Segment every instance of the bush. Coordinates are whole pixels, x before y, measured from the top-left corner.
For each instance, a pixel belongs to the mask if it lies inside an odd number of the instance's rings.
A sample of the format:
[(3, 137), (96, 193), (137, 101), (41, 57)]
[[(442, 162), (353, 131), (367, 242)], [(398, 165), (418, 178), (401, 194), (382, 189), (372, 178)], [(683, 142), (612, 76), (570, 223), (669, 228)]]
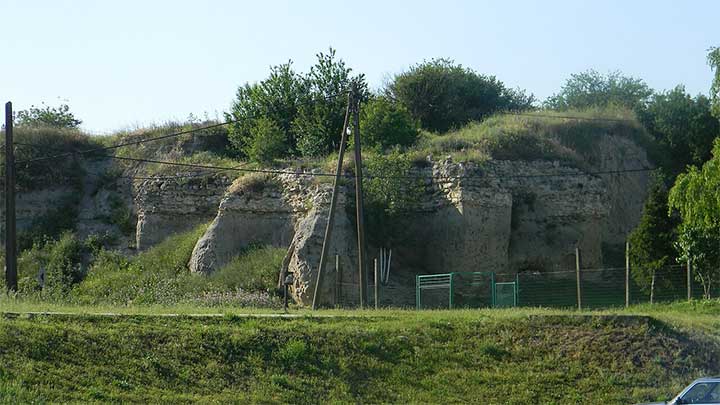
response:
[(464, 125), (471, 121), (478, 121), (498, 111), (521, 110), (531, 108), (534, 101), (533, 95), (527, 96), (522, 90), (511, 90), (493, 76), (481, 75), (448, 59), (434, 59), (411, 67), (409, 71), (397, 75), (385, 91), (391, 98), (401, 103), (421, 125), (425, 129), (437, 132), (444, 132)]
[(271, 120), (263, 117), (255, 120), (250, 137), (246, 139), (243, 149), (243, 153), (251, 160), (259, 163), (270, 163), (277, 159), (287, 155), (288, 148), (286, 144), (286, 138), (281, 129)]
[(559, 110), (578, 109), (585, 109), (593, 107), (599, 107), (618, 106), (638, 111), (645, 106), (653, 92), (643, 80), (623, 75), (617, 71), (611, 72), (605, 75), (591, 69), (581, 73), (573, 74), (566, 82), (559, 93), (550, 97), (544, 103), (547, 108)]
[(45, 269), (44, 294), (54, 297), (64, 296), (74, 285), (82, 281), (85, 274), (83, 263), (84, 256), (89, 253), (88, 247), (69, 232), (63, 234), (57, 241), (48, 240), (43, 243), (37, 243), (21, 254), (18, 260), (19, 273), (19, 290), (21, 294), (28, 294), (39, 290), (41, 286), (38, 278), (41, 269)]
[(385, 97), (378, 97), (371, 100), (363, 106), (360, 124), (361, 132), (361, 138), (364, 145), (384, 149), (393, 146), (410, 146), (416, 142), (418, 135), (418, 131), (417, 126), (407, 110), (403, 107), (391, 101)]
[[(246, 84), (238, 89), (236, 99), (233, 103), (231, 111), (226, 118), (239, 121), (231, 125), (229, 135), (232, 145), (240, 152), (245, 154), (258, 152), (252, 149), (264, 141), (256, 137), (267, 139), (264, 135), (256, 135), (259, 116), (270, 121), (273, 125), (259, 124), (265, 129), (259, 132), (264, 134), (271, 133), (272, 144), (267, 152), (274, 158), (290, 155), (315, 156), (323, 156), (338, 148), (347, 102), (346, 94), (354, 83), (358, 86), (363, 97), (367, 97), (367, 87), (362, 76), (352, 77), (351, 71), (341, 59), (336, 58), (335, 50), (331, 48), (328, 53), (318, 53), (317, 62), (307, 74), (299, 75), (293, 71), (291, 62), (271, 68), (271, 74), (267, 79), (255, 84)], [(255, 160), (268, 160), (266, 152), (255, 155)]]
[(69, 111), (69, 106), (66, 104), (62, 104), (58, 107), (51, 107), (42, 103), (42, 107), (31, 106), (29, 109), (17, 111), (14, 118), (14, 125), (21, 127), (46, 127), (66, 129), (74, 129), (79, 127), (82, 121), (76, 118), (73, 113)]

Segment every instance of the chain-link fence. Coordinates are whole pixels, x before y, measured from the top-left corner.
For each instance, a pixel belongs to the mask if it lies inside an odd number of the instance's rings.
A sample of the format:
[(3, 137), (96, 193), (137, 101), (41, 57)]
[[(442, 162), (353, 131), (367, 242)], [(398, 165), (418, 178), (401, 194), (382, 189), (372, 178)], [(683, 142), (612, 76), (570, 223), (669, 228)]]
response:
[(703, 288), (694, 278), (691, 268), (685, 265), (668, 265), (651, 272), (635, 274), (626, 268), (606, 268), (545, 272), (491, 273), (448, 273), (417, 276), (415, 289), (416, 297), (416, 308), (421, 309), (460, 308), (543, 307), (593, 309), (620, 307), (636, 304), (668, 302), (703, 297)]

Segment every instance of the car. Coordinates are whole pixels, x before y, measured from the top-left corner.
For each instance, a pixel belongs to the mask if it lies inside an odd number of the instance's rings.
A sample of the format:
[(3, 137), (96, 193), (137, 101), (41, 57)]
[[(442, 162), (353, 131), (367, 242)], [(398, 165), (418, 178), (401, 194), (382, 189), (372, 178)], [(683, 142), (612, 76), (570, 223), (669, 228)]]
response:
[(708, 377), (700, 378), (694, 381), (689, 385), (674, 398), (670, 401), (644, 404), (641, 405), (670, 405), (693, 404), (697, 405), (714, 404), (720, 404), (720, 376), (716, 377)]

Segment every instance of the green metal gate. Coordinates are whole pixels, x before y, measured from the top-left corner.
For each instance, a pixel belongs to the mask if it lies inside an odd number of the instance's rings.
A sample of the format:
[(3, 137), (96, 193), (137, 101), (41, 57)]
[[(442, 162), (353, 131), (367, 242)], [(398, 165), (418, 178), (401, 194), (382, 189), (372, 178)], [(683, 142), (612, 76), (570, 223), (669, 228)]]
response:
[(517, 286), (517, 282), (500, 282), (494, 284), (495, 294), (495, 307), (500, 308), (504, 308), (515, 307), (518, 305)]

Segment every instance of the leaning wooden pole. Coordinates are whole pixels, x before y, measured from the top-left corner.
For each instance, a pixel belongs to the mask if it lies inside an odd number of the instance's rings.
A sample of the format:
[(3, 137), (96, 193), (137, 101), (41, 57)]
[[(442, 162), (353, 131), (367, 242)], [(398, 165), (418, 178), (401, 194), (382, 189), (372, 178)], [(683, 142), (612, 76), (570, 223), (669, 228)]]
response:
[(347, 133), (350, 115), (354, 100), (352, 91), (348, 96), (348, 100), (341, 137), (338, 159), (331, 198), (331, 200), (321, 253), (320, 259), (313, 296), (312, 307), (313, 310), (317, 309), (319, 292), (324, 268), (326, 263), (334, 222), (334, 216), (337, 203), (338, 192), (343, 163), (344, 156), (347, 139)]
[(367, 284), (368, 280), (366, 268), (365, 253), (364, 220), (363, 198), (362, 177), (362, 161), (359, 122), (360, 103), (357, 86), (352, 89), (355, 94), (354, 100), (354, 121), (353, 119), (354, 135), (355, 163), (355, 186), (356, 208), (357, 235), (358, 251), (358, 265), (360, 288), (359, 287), (360, 297), (360, 307), (365, 308), (368, 299), (367, 290)]
[(6, 224), (5, 229), (6, 234), (5, 241), (5, 246), (6, 286), (7, 290), (12, 292), (17, 291), (17, 260), (16, 237), (15, 196), (15, 171), (14, 152), (13, 129), (13, 121), (12, 102), (7, 102), (5, 107), (5, 215)]

